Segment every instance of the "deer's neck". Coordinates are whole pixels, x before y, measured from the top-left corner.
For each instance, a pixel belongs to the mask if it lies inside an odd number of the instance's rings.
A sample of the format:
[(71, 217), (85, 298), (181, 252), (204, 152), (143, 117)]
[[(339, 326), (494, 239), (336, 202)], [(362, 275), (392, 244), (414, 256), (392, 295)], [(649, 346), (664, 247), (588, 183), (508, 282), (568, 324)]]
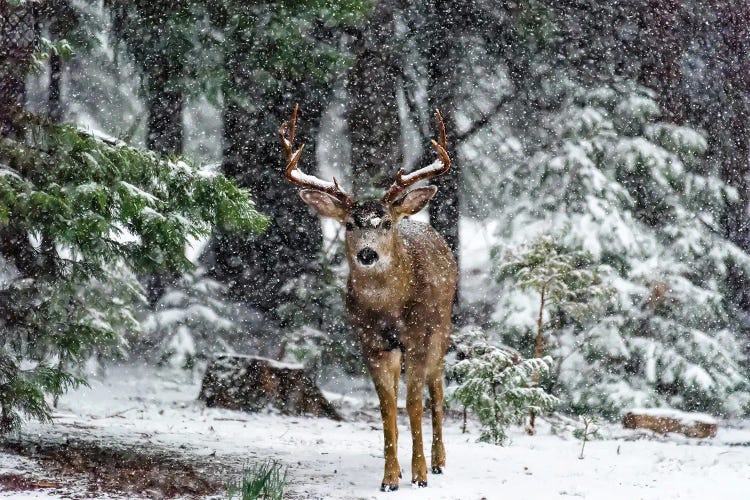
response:
[(359, 307), (376, 311), (381, 310), (395, 311), (401, 308), (409, 299), (411, 295), (414, 281), (413, 276), (413, 265), (411, 257), (402, 243), (398, 241), (391, 257), (391, 265), (386, 269), (378, 271), (368, 270), (356, 267), (351, 268), (348, 283), (349, 293)]

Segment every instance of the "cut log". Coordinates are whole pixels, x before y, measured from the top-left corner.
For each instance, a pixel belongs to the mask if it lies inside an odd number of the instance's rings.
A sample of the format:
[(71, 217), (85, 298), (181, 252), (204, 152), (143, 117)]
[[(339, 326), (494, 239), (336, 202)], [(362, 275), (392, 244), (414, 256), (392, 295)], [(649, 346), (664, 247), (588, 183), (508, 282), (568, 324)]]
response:
[(205, 402), (207, 406), (255, 412), (271, 406), (286, 414), (296, 415), (305, 414), (339, 420), (343, 419), (306, 373), (302, 365), (283, 363), (273, 360), (255, 356), (233, 355), (218, 355), (209, 365), (203, 379), (199, 399)]
[(702, 438), (715, 437), (718, 429), (717, 421), (709, 415), (698, 413), (690, 413), (667, 409), (650, 409), (641, 408), (631, 410), (623, 417), (623, 427), (630, 429), (646, 429), (661, 433), (680, 433), (691, 438)]

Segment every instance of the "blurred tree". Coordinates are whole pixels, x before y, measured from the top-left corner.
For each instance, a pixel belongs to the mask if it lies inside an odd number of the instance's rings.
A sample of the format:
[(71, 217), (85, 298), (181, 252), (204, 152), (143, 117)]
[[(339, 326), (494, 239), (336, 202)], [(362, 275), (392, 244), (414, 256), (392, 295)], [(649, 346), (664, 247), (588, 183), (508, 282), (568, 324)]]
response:
[[(471, 21), (467, 13), (469, 3), (455, 2), (447, 0), (433, 0), (427, 8), (426, 25), (420, 32), (424, 35), (419, 44), (423, 51), (423, 59), (427, 72), (427, 99), (429, 108), (442, 110), (445, 123), (449, 149), (455, 159), (457, 154), (457, 134), (455, 117), (459, 103), (456, 97), (460, 89), (460, 71), (455, 71), (461, 67), (461, 36), (467, 32), (466, 24)], [(429, 207), (430, 223), (445, 239), (455, 256), (459, 260), (459, 226), (460, 204), (459, 192), (460, 172), (460, 161), (454, 161), (448, 173), (433, 182), (439, 188)], [(434, 137), (434, 127), (431, 122), (420, 127), (421, 131), (427, 131), (422, 144), (430, 144), (428, 139)], [(425, 150), (425, 156), (434, 155), (432, 151)]]
[(288, 119), (295, 101), (301, 104), (298, 132), (299, 142), (307, 145), (302, 161), (303, 168), (314, 173), (316, 141), (320, 121), (336, 76), (343, 71), (345, 56), (341, 48), (342, 29), (353, 24), (369, 11), (369, 3), (355, 0), (298, 2), (286, 1), (251, 4), (229, 0), (207, 2), (211, 23), (222, 34), (217, 46), (223, 62), (217, 74), (221, 75), (218, 84), (223, 101), (224, 143), (223, 172), (254, 192), (259, 209), (272, 216), (268, 232), (263, 238), (239, 237), (227, 234), (216, 234), (204, 259), (210, 273), (230, 286), (231, 294), (262, 312), (277, 324), (283, 323), (277, 309), (290, 300), (287, 282), (305, 273), (314, 273), (322, 242), (322, 236), (318, 220), (297, 197), (297, 189), (283, 177), (283, 157), (278, 140), (278, 131), (282, 122)]
[(122, 0), (106, 0), (105, 4), (112, 16), (112, 35), (116, 42), (124, 45), (133, 58), (143, 75), (142, 87), (148, 110), (146, 144), (149, 149), (164, 155), (181, 154), (183, 146), (183, 113), (186, 78), (185, 63), (199, 36), (201, 13), (199, 2), (187, 0), (170, 1)]
[[(588, 79), (622, 77), (634, 79), (656, 91), (656, 101), (667, 118), (676, 123), (698, 127), (705, 131), (708, 146), (704, 166), (706, 173), (717, 174), (738, 193), (717, 228), (746, 253), (750, 253), (750, 106), (750, 30), (750, 4), (740, 0), (618, 0), (614, 2), (586, 3), (573, 1), (549, 2), (556, 19), (565, 53), (579, 73)], [(730, 300), (750, 316), (750, 278), (740, 265), (732, 265), (732, 272), (727, 276)], [(750, 320), (741, 328), (750, 336)]]
[(372, 13), (363, 29), (358, 32), (353, 43), (354, 61), (348, 75), (347, 85), (349, 104), (347, 119), (351, 144), (351, 161), (353, 189), (356, 197), (378, 197), (393, 181), (397, 170), (402, 164), (402, 130), (399, 114), (398, 93), (402, 90), (404, 57), (400, 48), (403, 43), (398, 34), (397, 27), (401, 13), (399, 2), (395, 0), (381, 0), (376, 3)]
[(8, 2), (3, 2), (0, 6), (0, 59), (0, 136), (13, 136), (19, 133), (17, 124), (13, 119), (13, 114), (18, 107), (23, 105), (25, 100), (25, 72), (18, 69), (30, 65), (40, 37), (38, 22), (39, 12), (39, 5), (31, 2), (16, 6), (12, 5)]
[[(460, 261), (459, 242), (459, 198), (460, 162), (458, 155), (456, 120), (460, 103), (457, 97), (461, 90), (461, 76), (464, 65), (462, 58), (466, 55), (461, 49), (462, 37), (469, 36), (468, 17), (471, 3), (458, 3), (440, 0), (433, 0), (407, 10), (405, 16), (409, 31), (407, 38), (409, 50), (400, 62), (409, 117), (416, 125), (421, 148), (416, 159), (418, 167), (434, 160), (434, 152), (430, 140), (435, 138), (436, 130), (433, 114), (435, 109), (441, 110), (446, 129), (448, 149), (452, 159), (451, 169), (444, 175), (430, 182), (439, 188), (428, 208), (431, 225), (444, 237), (457, 260)], [(460, 283), (455, 297), (453, 316), (457, 319), (460, 309)]]

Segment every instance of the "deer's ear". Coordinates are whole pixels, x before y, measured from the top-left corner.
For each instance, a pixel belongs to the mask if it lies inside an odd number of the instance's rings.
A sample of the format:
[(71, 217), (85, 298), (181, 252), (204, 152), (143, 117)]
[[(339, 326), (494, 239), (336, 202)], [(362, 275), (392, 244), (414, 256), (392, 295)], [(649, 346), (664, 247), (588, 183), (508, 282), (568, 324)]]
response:
[(348, 211), (346, 207), (342, 202), (327, 194), (316, 190), (307, 189), (300, 192), (300, 196), (304, 202), (313, 208), (319, 216), (324, 217), (332, 218), (342, 222), (348, 217)]
[(437, 192), (437, 186), (427, 186), (411, 190), (393, 202), (391, 208), (393, 215), (399, 218), (412, 215), (422, 210)]

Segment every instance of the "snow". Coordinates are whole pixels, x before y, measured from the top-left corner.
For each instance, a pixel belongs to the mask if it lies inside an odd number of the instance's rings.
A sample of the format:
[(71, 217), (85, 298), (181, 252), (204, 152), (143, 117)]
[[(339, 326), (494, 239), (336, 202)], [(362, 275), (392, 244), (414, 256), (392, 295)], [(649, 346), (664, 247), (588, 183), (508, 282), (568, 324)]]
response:
[(686, 424), (698, 423), (711, 424), (718, 424), (718, 421), (710, 415), (704, 413), (690, 412), (690, 413), (672, 409), (664, 408), (634, 408), (628, 411), (638, 414), (655, 417), (671, 418), (682, 422)]
[(16, 180), (22, 180), (22, 177), (14, 170), (10, 168), (4, 167), (0, 169), (0, 176), (7, 177), (11, 177), (15, 179)]
[[(138, 365), (110, 368), (105, 378), (92, 381), (91, 388), (81, 388), (62, 397), (53, 426), (27, 422), (22, 435), (28, 438), (62, 442), (68, 439), (91, 440), (106, 444), (117, 443), (171, 451), (176, 455), (206, 459), (224, 466), (229, 479), (250, 462), (273, 458), (289, 466), (288, 499), (372, 499), (389, 498), (440, 499), (574, 497), (596, 499), (644, 499), (745, 498), (750, 481), (750, 422), (720, 422), (717, 438), (700, 440), (621, 429), (618, 424), (598, 424), (604, 439), (587, 442), (583, 460), (577, 459), (582, 443), (571, 435), (576, 424), (562, 418), (551, 421), (538, 422), (538, 435), (526, 436), (521, 429), (512, 428), (510, 443), (503, 447), (475, 442), (479, 432), (471, 421), (468, 434), (461, 434), (461, 419), (449, 412), (444, 426), (448, 462), (443, 475), (429, 475), (429, 487), (415, 490), (409, 485), (410, 443), (407, 420), (400, 400), (399, 431), (399, 458), (404, 474), (400, 491), (386, 494), (378, 491), (383, 467), (381, 423), (372, 390), (354, 390), (343, 396), (337, 391), (355, 386), (353, 378), (330, 383), (326, 395), (341, 408), (347, 419), (343, 422), (303, 417), (288, 417), (270, 413), (251, 414), (207, 408), (195, 401), (201, 379), (177, 372), (158, 372), (151, 368)], [(0, 452), (0, 474), (27, 471), (44, 474), (33, 462)], [(41, 490), (26, 493), (0, 492), (5, 498), (48, 498), (55, 494)], [(429, 417), (423, 423), (429, 444)], [(369, 381), (358, 384), (369, 388)]]
[(151, 206), (155, 205), (160, 201), (157, 197), (143, 190), (132, 184), (125, 181), (119, 181), (119, 183), (131, 196), (140, 198), (144, 200)]
[[(85, 134), (90, 135), (99, 140), (103, 142), (108, 143), (114, 145), (125, 145), (125, 143), (116, 138), (109, 134), (93, 126), (78, 126), (77, 130)], [(93, 163), (96, 163), (95, 159)]]
[(304, 369), (304, 366), (302, 364), (289, 362), (283, 362), (260, 356), (252, 355), (226, 354), (233, 357), (251, 360), (257, 360), (262, 361), (266, 363), (270, 366), (274, 368), (281, 369)]

